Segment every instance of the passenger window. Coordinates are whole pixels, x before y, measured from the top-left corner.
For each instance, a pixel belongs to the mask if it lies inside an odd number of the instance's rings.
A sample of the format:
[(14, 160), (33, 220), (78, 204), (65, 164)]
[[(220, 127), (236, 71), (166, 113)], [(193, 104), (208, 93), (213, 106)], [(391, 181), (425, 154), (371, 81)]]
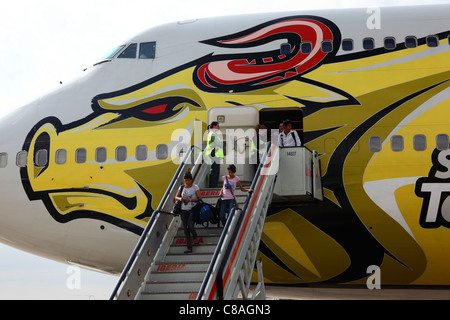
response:
[(392, 50), (396, 48), (396, 41), (394, 37), (388, 37), (384, 39), (384, 45), (385, 49)]
[(417, 38), (413, 36), (409, 36), (405, 38), (405, 46), (408, 48), (413, 48), (417, 47)]
[(48, 151), (45, 149), (41, 149), (36, 152), (35, 161), (35, 165), (38, 167), (43, 167), (47, 165), (48, 161)]
[(302, 42), (301, 45), (301, 52), (305, 54), (313, 52), (312, 51), (312, 43), (310, 42)]
[(403, 136), (397, 135), (395, 135), (391, 137), (391, 147), (392, 151), (396, 152), (403, 151), (404, 147), (404, 141)]
[(75, 153), (75, 157), (76, 163), (77, 163), (81, 164), (86, 162), (87, 156), (87, 152), (85, 148), (78, 148)]
[(95, 157), (97, 162), (101, 163), (106, 161), (107, 159), (107, 149), (104, 147), (98, 147), (96, 150)]
[(8, 154), (6, 153), (0, 153), (0, 168), (5, 168), (7, 166)]
[(446, 134), (438, 134), (436, 137), (436, 148), (439, 150), (447, 150), (449, 147), (449, 136)]
[(381, 151), (382, 144), (381, 143), (381, 138), (378, 136), (373, 136), (369, 138), (369, 150), (372, 152), (377, 152)]
[(156, 42), (145, 42), (147, 43), (142, 43), (140, 44), (139, 57), (141, 59), (153, 59), (155, 58), (156, 46)]
[(426, 37), (427, 46), (428, 45), (430, 47), (437, 47), (439, 44), (439, 40), (437, 36), (433, 35)]
[(322, 51), (327, 53), (328, 52), (332, 52), (333, 50), (333, 42), (330, 40), (324, 40), (321, 45), (321, 47)]
[(66, 163), (67, 159), (67, 151), (64, 149), (58, 149), (55, 154), (55, 160), (56, 164), (57, 164), (61, 165)]
[(280, 52), (282, 55), (286, 55), (286, 56), (290, 54), (292, 49), (291, 50), (291, 45), (288, 43), (284, 43), (280, 45)]
[(421, 134), (420, 134), (413, 136), (413, 144), (414, 150), (419, 151), (425, 151), (427, 146), (426, 141), (426, 136)]
[(134, 44), (130, 44), (118, 57), (119, 58), (132, 58), (132, 59), (136, 58), (137, 50), (137, 45), (135, 42)]
[(120, 146), (116, 148), (116, 160), (119, 161), (126, 161), (127, 157), (127, 148), (124, 146)]
[(374, 39), (372, 38), (366, 38), (364, 39), (363, 40), (363, 48), (366, 50), (371, 50), (375, 48), (375, 46)]
[(16, 165), (19, 167), (25, 167), (27, 164), (27, 151), (23, 150), (19, 152), (18, 152), (16, 156)]
[(342, 49), (345, 51), (349, 51), (353, 50), (353, 40), (351, 39), (344, 39), (342, 42)]
[(168, 145), (164, 144), (159, 144), (161, 145), (157, 145), (156, 150), (156, 156), (158, 160), (163, 160), (167, 158), (168, 156)]
[(145, 145), (138, 145), (136, 148), (136, 159), (139, 161), (145, 161), (147, 158), (147, 146)]

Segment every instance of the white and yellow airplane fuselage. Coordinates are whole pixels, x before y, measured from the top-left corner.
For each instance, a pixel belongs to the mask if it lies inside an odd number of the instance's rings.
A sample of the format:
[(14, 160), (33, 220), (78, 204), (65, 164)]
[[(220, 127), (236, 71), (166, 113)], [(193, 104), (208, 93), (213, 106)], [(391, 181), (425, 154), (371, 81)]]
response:
[(263, 261), (266, 283), (295, 284), (324, 282), (365, 284), (370, 266), (380, 266), (382, 284), (449, 285), (450, 251), (450, 30), (449, 5), (434, 6), (400, 7), (261, 14), (186, 21), (155, 27), (133, 38), (106, 59), (88, 69), (82, 77), (18, 110), (0, 121), (0, 242), (57, 261), (73, 263), (111, 273), (120, 273), (153, 211), (158, 205), (177, 167), (175, 160), (179, 128), (191, 132), (195, 121), (208, 122), (207, 111), (216, 106), (252, 106), (260, 110), (279, 109), (278, 118), (286, 110), (301, 109), (302, 136), (303, 145), (320, 154), (324, 200), (307, 203), (274, 204), (268, 211), (259, 254)]

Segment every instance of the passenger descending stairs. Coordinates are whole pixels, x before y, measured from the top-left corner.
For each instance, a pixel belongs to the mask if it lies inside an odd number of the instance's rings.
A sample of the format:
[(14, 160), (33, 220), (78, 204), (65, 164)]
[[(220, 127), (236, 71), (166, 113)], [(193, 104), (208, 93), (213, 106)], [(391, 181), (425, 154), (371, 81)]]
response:
[[(135, 299), (188, 299), (235, 299), (240, 297), (247, 300), (251, 279), (255, 264), (257, 265), (259, 283), (252, 298), (265, 298), (261, 263), (257, 263), (256, 258), (267, 209), (271, 202), (276, 174), (270, 174), (270, 144), (250, 188), (255, 190), (252, 194), (242, 193), (237, 187), (236, 196), (240, 208), (231, 212), (225, 226), (210, 225), (206, 227), (195, 226), (201, 243), (193, 247), (193, 253), (187, 254), (183, 253), (187, 248), (180, 217), (170, 213), (175, 195), (186, 171), (191, 170), (196, 184), (204, 180), (209, 170), (209, 166), (202, 162), (202, 157), (195, 157), (195, 147), (191, 147), (184, 160), (180, 165), (158, 207), (152, 215), (119, 279), (110, 299), (130, 300)], [(202, 196), (205, 203), (216, 204), (217, 193), (202, 189), (207, 194), (216, 194), (216, 196)], [(266, 157), (269, 164), (265, 163)]]
[[(144, 286), (141, 290), (139, 299), (143, 300), (147, 299), (152, 300), (167, 300), (171, 299), (180, 300), (196, 300), (197, 296), (215, 251), (223, 230), (223, 226), (213, 225), (201, 226), (203, 225), (196, 225), (196, 230), (199, 238), (199, 244), (193, 246), (193, 254), (187, 254), (183, 253), (187, 248), (183, 227), (179, 217), (176, 217), (173, 222), (177, 232), (173, 236), (167, 235), (172, 238), (165, 240), (171, 243), (166, 251), (163, 245), (156, 255), (155, 261), (152, 265)], [(242, 208), (248, 195), (237, 189), (236, 196), (240, 208)], [(217, 196), (202, 196), (204, 202), (214, 205), (217, 200)], [(204, 194), (217, 194), (220, 189), (205, 189)], [(249, 186), (243, 186), (248, 189)]]
[[(177, 231), (170, 241), (170, 245), (166, 253), (161, 246), (156, 259), (150, 270), (150, 272), (140, 293), (140, 299), (163, 300), (175, 299), (180, 300), (195, 300), (210, 264), (224, 227), (218, 227), (218, 224), (208, 226), (196, 225), (196, 229), (199, 241), (199, 245), (193, 245), (193, 254), (185, 254), (184, 252), (187, 248), (184, 232), (180, 219), (177, 217), (175, 222), (177, 225)], [(204, 201), (211, 204), (215, 204), (217, 197), (203, 197)], [(237, 195), (241, 206), (244, 204), (245, 197)]]

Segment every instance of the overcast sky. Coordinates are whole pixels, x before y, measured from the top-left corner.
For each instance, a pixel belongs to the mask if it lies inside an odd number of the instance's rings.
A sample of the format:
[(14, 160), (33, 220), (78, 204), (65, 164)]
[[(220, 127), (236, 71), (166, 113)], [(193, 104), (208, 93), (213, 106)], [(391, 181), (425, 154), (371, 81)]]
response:
[[(283, 0), (270, 1), (264, 0), (230, 0), (219, 2), (208, 0), (169, 0), (159, 1), (137, 0), (82, 0), (72, 1), (50, 0), (33, 0), (11, 1), (2, 0), (0, 15), (0, 113), (4, 115), (58, 86), (60, 81), (69, 80), (100, 59), (111, 49), (136, 34), (152, 26), (167, 22), (212, 16), (259, 12), (300, 10), (306, 9), (381, 6), (438, 3), (450, 3), (450, 0), (405, 0), (401, 1), (385, 0), (372, 1), (354, 0), (317, 0), (313, 1)], [(107, 299), (116, 283), (117, 277), (81, 270), (79, 287), (71, 288), (74, 284), (71, 280), (77, 275), (77, 270), (70, 269), (65, 265), (53, 262), (0, 245), (0, 299)]]

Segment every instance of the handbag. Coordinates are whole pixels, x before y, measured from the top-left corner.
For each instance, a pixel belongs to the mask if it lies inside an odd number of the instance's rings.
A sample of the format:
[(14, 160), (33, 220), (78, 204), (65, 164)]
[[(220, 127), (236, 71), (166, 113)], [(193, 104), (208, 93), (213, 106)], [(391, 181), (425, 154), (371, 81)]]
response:
[(233, 196), (235, 201), (235, 208), (238, 209), (239, 207), (237, 200), (234, 194), (233, 190), (230, 185), (228, 180), (227, 176), (225, 176), (226, 182), (227, 180), (227, 185), (229, 188), (229, 189)]
[[(181, 213), (181, 209), (182, 201), (176, 201), (172, 210), (172, 214), (176, 215), (180, 215)], [(181, 184), (180, 191), (180, 196), (183, 191), (184, 186), (182, 185)]]
[(222, 200), (220, 196), (219, 197), (215, 205), (216, 210), (219, 212), (220, 212), (220, 209), (222, 204)]

